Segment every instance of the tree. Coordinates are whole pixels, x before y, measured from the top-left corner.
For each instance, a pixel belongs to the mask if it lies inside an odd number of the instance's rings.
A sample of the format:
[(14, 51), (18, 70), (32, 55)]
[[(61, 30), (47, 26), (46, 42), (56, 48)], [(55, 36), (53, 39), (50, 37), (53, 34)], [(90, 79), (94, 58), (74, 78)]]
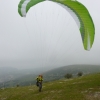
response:
[(19, 84), (17, 84), (16, 87), (19, 87)]
[(83, 75), (83, 73), (82, 72), (78, 72), (77, 76), (79, 76), (79, 77)]
[(64, 76), (64, 77), (70, 79), (68, 78), (72, 78), (72, 74), (69, 74), (69, 73)]

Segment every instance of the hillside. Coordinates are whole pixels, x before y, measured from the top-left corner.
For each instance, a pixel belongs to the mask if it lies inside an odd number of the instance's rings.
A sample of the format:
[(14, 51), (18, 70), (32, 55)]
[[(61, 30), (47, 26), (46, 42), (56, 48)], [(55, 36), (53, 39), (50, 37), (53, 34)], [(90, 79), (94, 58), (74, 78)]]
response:
[[(45, 80), (49, 81), (63, 78), (65, 74), (69, 73), (73, 75), (74, 76), (76, 76), (78, 72), (82, 72), (85, 76), (87, 74), (100, 72), (100, 65), (68, 65), (70, 66), (65, 66), (53, 69), (43, 73), (44, 79), (45, 77)], [(48, 78), (49, 76), (49, 80)]]
[[(37, 76), (35, 74), (37, 74), (40, 73), (40, 70), (38, 70), (38, 68), (36, 69), (36, 68), (28, 68), (28, 69), (17, 69), (17, 68), (13, 68), (13, 67), (0, 67), (0, 84), (5, 83), (5, 82), (9, 83), (11, 81), (17, 82), (17, 80), (19, 80), (20, 78), (23, 78), (23, 77), (30, 77), (30, 74), (31, 76)], [(22, 79), (21, 79), (22, 80)], [(19, 82), (19, 81), (18, 82)]]
[[(83, 76), (84, 75), (91, 73), (95, 73), (100, 72), (100, 65), (68, 65), (70, 66), (65, 66), (57, 68), (47, 71), (43, 73), (42, 73), (44, 77), (44, 81), (46, 82), (60, 79), (64, 78), (64, 75), (68, 73), (70, 73), (74, 76), (73, 77), (77, 76), (78, 71), (79, 72), (83, 72)], [(20, 86), (26, 86), (31, 84), (35, 84), (35, 80), (36, 82), (35, 78), (37, 77), (38, 73), (37, 74), (33, 72), (36, 70), (28, 70), (28, 69), (25, 71), (26, 70), (20, 71), (20, 73), (22, 72), (22, 75), (24, 76), (21, 76), (18, 78), (13, 79), (0, 84), (0, 88), (1, 86), (2, 88), (4, 83), (5, 87), (9, 87), (16, 86), (18, 84), (20, 84)], [(21, 74), (19, 74), (19, 72), (18, 73), (20, 76)]]
[(38, 88), (35, 86), (34, 85), (30, 86), (22, 87), (18, 87), (2, 89), (0, 91), (0, 100), (100, 100), (100, 73), (96, 73), (98, 74), (94, 74), (86, 75), (81, 77), (70, 79), (64, 79), (50, 82), (46, 83), (43, 84), (43, 87), (42, 92), (38, 92)]

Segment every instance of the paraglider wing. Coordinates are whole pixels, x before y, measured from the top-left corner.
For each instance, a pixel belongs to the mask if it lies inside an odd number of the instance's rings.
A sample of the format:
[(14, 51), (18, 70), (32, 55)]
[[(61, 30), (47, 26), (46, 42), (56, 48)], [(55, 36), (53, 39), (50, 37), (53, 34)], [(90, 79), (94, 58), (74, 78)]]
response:
[[(81, 34), (82, 40), (84, 47), (85, 50), (90, 50), (92, 46), (94, 41), (95, 29), (93, 21), (87, 9), (84, 5), (79, 2), (75, 0), (49, 0), (58, 4), (67, 10), (72, 16), (76, 22), (79, 28)], [(40, 2), (47, 1), (45, 0), (21, 0), (18, 6), (18, 11), (21, 16), (24, 17), (26, 16), (26, 14), (30, 8)]]
[(67, 10), (72, 16), (76, 22), (80, 30), (81, 35), (84, 47), (85, 50), (90, 50), (93, 44), (94, 40), (95, 29), (93, 21), (88, 11), (84, 5), (79, 2), (75, 0), (51, 0), (54, 2), (58, 4)]
[(33, 6), (43, 1), (46, 1), (44, 0), (21, 0), (18, 6), (18, 10), (19, 14), (23, 17), (26, 17), (26, 15), (29, 9)]

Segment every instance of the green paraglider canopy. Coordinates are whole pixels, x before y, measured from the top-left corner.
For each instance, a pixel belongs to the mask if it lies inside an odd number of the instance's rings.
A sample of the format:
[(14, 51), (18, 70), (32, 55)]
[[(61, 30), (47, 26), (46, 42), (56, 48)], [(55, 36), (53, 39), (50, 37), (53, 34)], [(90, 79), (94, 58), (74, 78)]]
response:
[[(81, 35), (83, 43), (84, 49), (86, 50), (90, 50), (92, 46), (94, 41), (95, 29), (93, 21), (91, 15), (90, 16), (89, 12), (85, 6), (79, 2), (75, 0), (50, 0), (50, 1), (54, 2), (62, 7), (68, 11), (72, 16), (76, 22), (79, 28)], [(29, 9), (35, 5), (41, 2), (46, 1), (48, 0), (21, 0), (18, 6), (18, 10), (19, 14), (23, 17), (26, 17), (26, 15)]]

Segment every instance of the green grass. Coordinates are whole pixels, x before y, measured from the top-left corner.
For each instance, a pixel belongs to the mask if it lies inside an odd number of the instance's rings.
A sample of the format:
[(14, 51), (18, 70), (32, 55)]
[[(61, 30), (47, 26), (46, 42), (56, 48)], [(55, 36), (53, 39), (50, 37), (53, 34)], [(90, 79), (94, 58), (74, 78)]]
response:
[(97, 74), (93, 74), (80, 77), (71, 79), (64, 79), (56, 81), (51, 82), (43, 83), (43, 87), (42, 92), (38, 92), (38, 87), (34, 86), (35, 85), (31, 86), (23, 87), (18, 87), (2, 89), (0, 91), (0, 100), (100, 100), (100, 75), (98, 72)]

